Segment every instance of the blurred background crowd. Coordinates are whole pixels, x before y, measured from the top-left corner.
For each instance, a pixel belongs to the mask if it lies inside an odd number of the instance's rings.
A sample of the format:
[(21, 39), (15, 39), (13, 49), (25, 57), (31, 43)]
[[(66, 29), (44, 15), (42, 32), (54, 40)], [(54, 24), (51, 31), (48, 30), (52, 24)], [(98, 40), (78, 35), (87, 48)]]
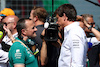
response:
[(40, 6), (45, 8), (49, 14), (50, 16), (52, 13), (52, 1), (54, 4), (53, 9), (54, 7), (53, 11), (55, 11), (56, 8), (62, 4), (66, 3), (70, 3), (74, 5), (77, 11), (78, 15), (85, 14), (92, 14), (94, 16), (94, 20), (96, 23), (96, 27), (99, 27), (100, 21), (100, 14), (99, 16), (100, 9), (100, 5), (99, 7), (100, 3), (100, 0), (0, 0), (0, 10), (3, 10), (5, 7), (13, 9), (16, 15), (20, 18), (25, 17), (29, 17), (30, 10), (32, 9), (33, 5), (36, 6)]

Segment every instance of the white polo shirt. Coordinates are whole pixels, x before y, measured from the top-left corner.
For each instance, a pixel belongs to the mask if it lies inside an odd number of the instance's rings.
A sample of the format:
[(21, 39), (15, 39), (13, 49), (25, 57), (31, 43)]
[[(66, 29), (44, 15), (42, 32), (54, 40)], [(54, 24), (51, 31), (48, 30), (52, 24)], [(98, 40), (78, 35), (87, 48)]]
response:
[(75, 22), (65, 27), (64, 28), (64, 40), (62, 44), (61, 49), (60, 56), (58, 62), (58, 67), (86, 67), (86, 60), (87, 56), (86, 58), (87, 50), (87, 43), (86, 36), (84, 30), (80, 27), (78, 22)]

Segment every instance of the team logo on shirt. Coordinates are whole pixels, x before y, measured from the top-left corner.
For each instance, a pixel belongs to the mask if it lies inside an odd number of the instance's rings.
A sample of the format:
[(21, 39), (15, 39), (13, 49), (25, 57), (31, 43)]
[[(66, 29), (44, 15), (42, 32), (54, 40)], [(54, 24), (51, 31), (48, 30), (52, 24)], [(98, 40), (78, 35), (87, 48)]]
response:
[(18, 59), (20, 59), (22, 55), (21, 56), (20, 49), (17, 49), (15, 54), (15, 58)]
[(75, 48), (79, 48), (79, 40), (72, 40), (73, 44), (74, 49)]
[(19, 48), (18, 50), (17, 48), (16, 53), (20, 52)]

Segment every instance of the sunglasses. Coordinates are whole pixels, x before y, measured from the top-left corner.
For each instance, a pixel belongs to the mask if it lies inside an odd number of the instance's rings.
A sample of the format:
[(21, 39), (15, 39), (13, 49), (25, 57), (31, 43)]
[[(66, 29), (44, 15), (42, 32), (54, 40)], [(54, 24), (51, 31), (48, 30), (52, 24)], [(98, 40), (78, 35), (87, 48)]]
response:
[(3, 22), (6, 26), (11, 23), (13, 22)]
[(93, 25), (96, 23), (94, 22), (93, 23), (89, 23), (87, 24)]

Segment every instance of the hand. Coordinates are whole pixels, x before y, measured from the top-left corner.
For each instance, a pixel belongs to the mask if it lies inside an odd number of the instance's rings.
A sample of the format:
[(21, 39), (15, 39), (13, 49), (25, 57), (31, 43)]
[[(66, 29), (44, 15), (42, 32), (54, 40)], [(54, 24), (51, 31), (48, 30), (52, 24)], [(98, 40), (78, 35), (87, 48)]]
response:
[(6, 26), (5, 24), (3, 27), (3, 28), (7, 34), (10, 39), (14, 39), (11, 32)]
[(79, 21), (82, 21), (83, 17), (82, 19), (82, 16), (77, 15), (77, 19), (75, 20)]
[(90, 27), (91, 26), (87, 23), (86, 19), (83, 19), (83, 22), (86, 27)]

